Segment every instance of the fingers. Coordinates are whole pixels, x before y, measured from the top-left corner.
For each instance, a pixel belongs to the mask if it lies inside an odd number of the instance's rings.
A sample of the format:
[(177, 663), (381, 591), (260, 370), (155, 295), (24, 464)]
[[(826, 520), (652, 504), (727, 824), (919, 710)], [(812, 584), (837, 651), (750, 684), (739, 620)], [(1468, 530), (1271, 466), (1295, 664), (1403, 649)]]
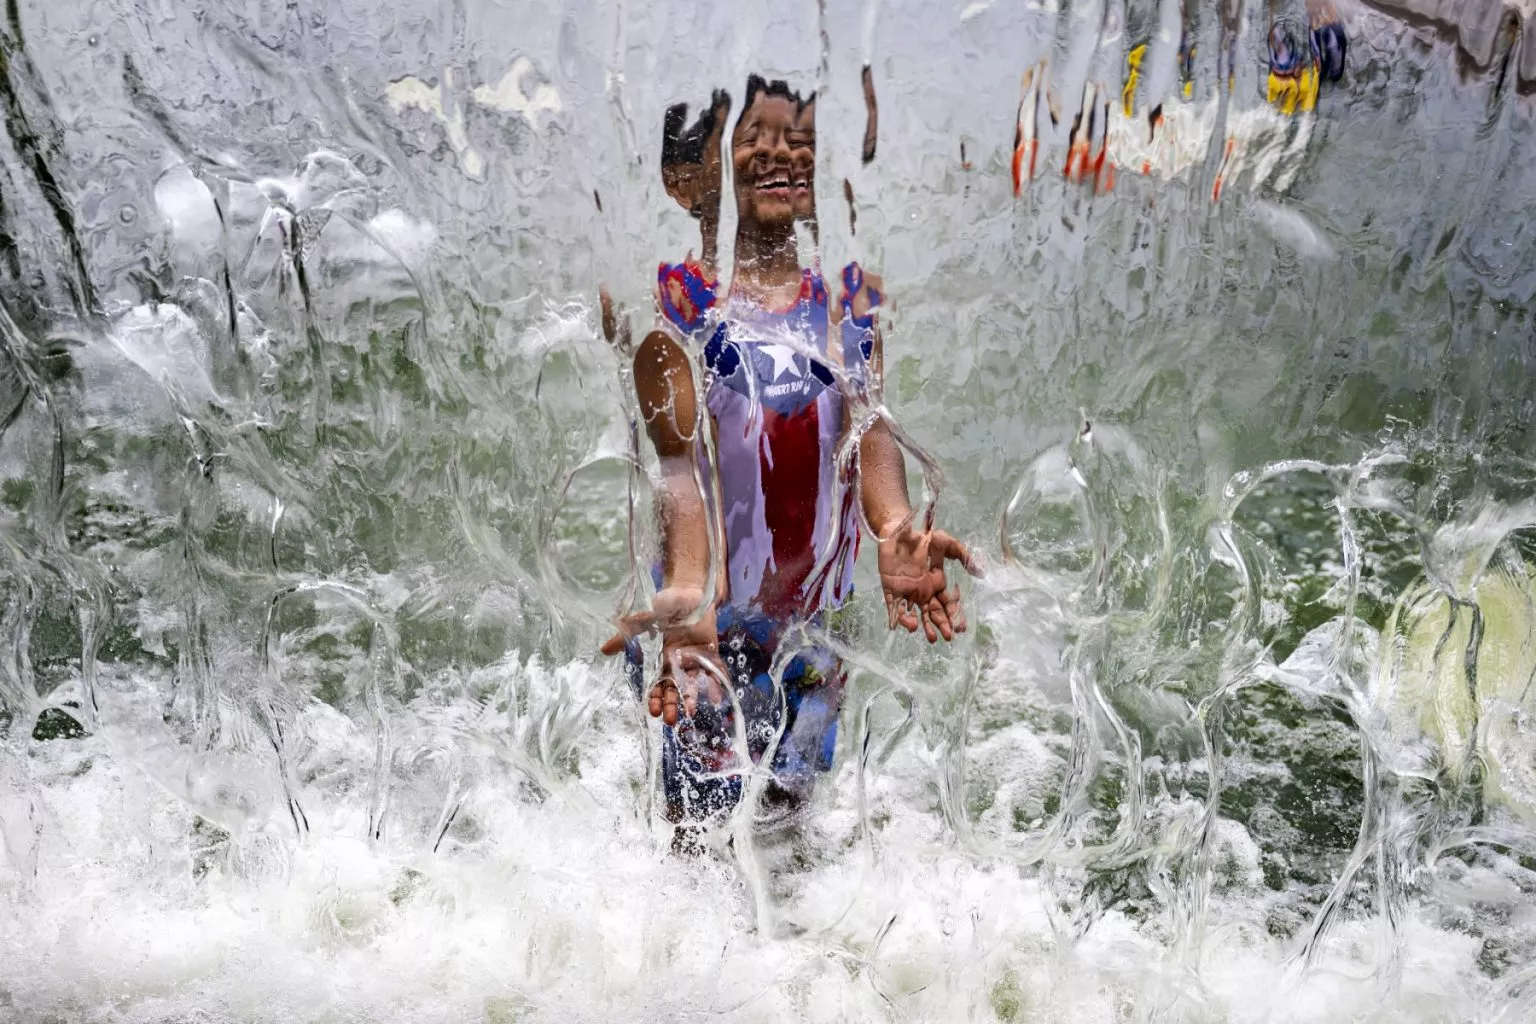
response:
[(942, 530), (934, 530), (930, 546), (930, 564), (940, 568), (946, 559), (959, 561), (967, 573), (976, 578), (984, 577), (983, 570), (971, 551), (965, 544)]
[(928, 614), (933, 624), (947, 641), (952, 641), (956, 635), (966, 632), (967, 625), (960, 594), (960, 589), (958, 584), (935, 596), (928, 607)]
[(884, 594), (887, 610), (887, 629), (894, 630), (899, 626), (910, 632), (916, 632), (920, 623), (920, 608), (905, 597), (898, 597), (891, 589), (885, 589)]
[[(679, 713), (690, 718), (697, 714), (699, 699), (701, 676), (709, 678), (709, 666), (706, 659), (690, 651), (672, 651), (669, 656), (672, 677), (679, 695)], [(670, 726), (675, 724), (675, 719), (667, 721)]]
[(954, 633), (958, 634), (965, 632), (967, 627), (958, 583), (944, 595), (945, 612), (949, 620)]
[(676, 726), (679, 717), (680, 693), (672, 678), (664, 676), (653, 685), (648, 697), (648, 712), (653, 717), (660, 717), (668, 726)]
[(621, 617), (618, 622), (618, 631), (611, 637), (600, 645), (600, 653), (610, 656), (620, 653), (629, 639), (651, 631), (655, 627), (657, 619), (656, 614), (650, 611), (640, 611)]
[(648, 711), (654, 717), (660, 717), (669, 726), (676, 726), (680, 719), (695, 717), (702, 697), (717, 705), (726, 697), (723, 682), (724, 674), (711, 649), (694, 648), (690, 649), (675, 649), (667, 653), (661, 676), (652, 687), (648, 697)]
[(935, 643), (940, 637), (951, 642), (957, 634), (966, 632), (967, 625), (958, 584), (929, 597), (924, 605), (919, 597), (915, 602), (888, 589), (884, 590), (887, 612), (887, 628), (893, 630), (899, 626), (910, 632), (916, 632), (920, 627), (929, 643)]
[(947, 594), (940, 594), (931, 599), (925, 610), (925, 631), (930, 643), (936, 642), (937, 636), (941, 636), (947, 641), (953, 641), (954, 631), (944, 600)]
[(667, 589), (658, 594), (651, 609), (638, 611), (621, 617), (617, 623), (617, 632), (600, 646), (601, 653), (611, 656), (622, 651), (627, 641), (635, 637), (658, 629), (676, 627), (701, 613), (702, 595), (698, 590), (679, 590)]
[(653, 717), (660, 717), (667, 726), (676, 726), (681, 717), (695, 715), (697, 711), (697, 686), (687, 679), (688, 685), (680, 688), (671, 674), (659, 678), (649, 691), (647, 703), (648, 712)]

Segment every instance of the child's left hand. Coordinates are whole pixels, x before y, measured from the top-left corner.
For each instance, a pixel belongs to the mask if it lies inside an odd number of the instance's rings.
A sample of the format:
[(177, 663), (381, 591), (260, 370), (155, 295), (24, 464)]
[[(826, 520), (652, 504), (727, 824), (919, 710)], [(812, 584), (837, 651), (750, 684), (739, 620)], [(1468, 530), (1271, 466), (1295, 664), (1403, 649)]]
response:
[(916, 531), (909, 524), (891, 537), (880, 542), (878, 548), (878, 569), (888, 613), (888, 627), (894, 629), (898, 624), (910, 632), (916, 632), (920, 624), (929, 642), (935, 643), (941, 634), (946, 641), (967, 629), (958, 586), (948, 588), (944, 565), (947, 560), (957, 560), (970, 575), (979, 578), (983, 572), (965, 545), (942, 530)]

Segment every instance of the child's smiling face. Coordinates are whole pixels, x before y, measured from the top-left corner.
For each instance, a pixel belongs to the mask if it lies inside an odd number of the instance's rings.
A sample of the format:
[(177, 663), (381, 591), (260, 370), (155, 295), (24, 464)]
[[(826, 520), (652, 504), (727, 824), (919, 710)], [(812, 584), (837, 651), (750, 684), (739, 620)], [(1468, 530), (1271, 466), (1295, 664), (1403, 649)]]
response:
[(732, 138), (732, 155), (739, 223), (744, 228), (761, 230), (788, 229), (795, 221), (813, 216), (812, 179), (815, 157), (814, 103), (803, 107), (790, 97), (759, 91), (738, 123)]

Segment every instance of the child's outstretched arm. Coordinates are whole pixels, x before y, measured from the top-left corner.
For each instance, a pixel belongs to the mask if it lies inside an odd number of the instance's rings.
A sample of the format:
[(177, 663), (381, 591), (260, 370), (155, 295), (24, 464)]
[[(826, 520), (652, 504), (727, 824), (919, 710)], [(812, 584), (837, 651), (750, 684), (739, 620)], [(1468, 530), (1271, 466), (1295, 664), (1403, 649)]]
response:
[[(955, 559), (974, 577), (982, 574), (966, 545), (943, 531), (915, 526), (907, 487), (905, 461), (900, 445), (885, 418), (878, 418), (865, 431), (859, 441), (859, 495), (867, 521), (877, 534), (879, 571), (890, 629), (899, 626), (915, 633), (920, 625), (930, 644), (942, 636), (946, 641), (967, 629), (958, 586), (948, 587), (944, 562)], [(869, 322), (871, 347), (865, 366), (866, 386), (874, 396), (882, 393), (883, 341), (873, 309), (879, 293), (879, 280), (863, 274), (861, 282), (844, 313)]]
[(719, 675), (714, 604), (706, 600), (713, 551), (707, 510), (696, 478), (698, 432), (701, 426), (692, 369), (685, 351), (663, 331), (652, 331), (639, 346), (634, 359), (635, 387), (646, 429), (659, 457), (661, 479), (656, 504), (662, 543), (663, 589), (657, 594), (652, 610), (624, 617), (618, 632), (601, 646), (603, 654), (619, 654), (630, 637), (655, 629), (662, 631), (663, 663), (659, 677), (648, 696), (649, 712), (673, 726), (677, 722), (680, 705), (689, 705), (701, 686), (707, 686)]

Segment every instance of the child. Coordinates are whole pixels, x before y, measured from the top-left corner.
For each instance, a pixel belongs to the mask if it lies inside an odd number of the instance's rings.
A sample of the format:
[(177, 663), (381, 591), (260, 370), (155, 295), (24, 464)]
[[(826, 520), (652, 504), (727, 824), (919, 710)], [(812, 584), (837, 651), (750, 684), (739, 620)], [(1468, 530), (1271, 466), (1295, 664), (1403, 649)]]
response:
[[(845, 676), (833, 653), (792, 636), (796, 623), (818, 623), (849, 596), (862, 512), (877, 535), (879, 572), (890, 628), (922, 629), (930, 643), (966, 629), (958, 589), (946, 586), (946, 559), (978, 573), (967, 547), (942, 531), (913, 528), (902, 453), (886, 421), (876, 417), (857, 443), (857, 470), (834, 459), (851, 427), (851, 405), (880, 388), (881, 340), (874, 313), (881, 300), (879, 281), (850, 264), (835, 305), (817, 267), (801, 268), (795, 222), (814, 221), (815, 105), (781, 83), (752, 76), (729, 145), (738, 218), (732, 277), (723, 296), (714, 273), (711, 205), (717, 211), (721, 183), (706, 154), (686, 172), (663, 172), (670, 193), (702, 221), (707, 262), (659, 266), (657, 295), (664, 323), (645, 338), (633, 357), (638, 406), (660, 461), (659, 516), (663, 558), (653, 610), (628, 616), (601, 650), (638, 652), (632, 637), (654, 628), (662, 633), (663, 663), (647, 697), (650, 714), (664, 719), (663, 778), (669, 820), (696, 823), (730, 810), (739, 801), (745, 757), (772, 767), (764, 801), (791, 809), (808, 797), (816, 775), (830, 768)], [(730, 100), (719, 95), (696, 132), (707, 139), (722, 130)], [(705, 374), (707, 417), (696, 408), (695, 372)], [(682, 140), (681, 117), (669, 114), (668, 140)], [(690, 338), (703, 358), (696, 366), (678, 340)], [(613, 314), (605, 297), (605, 332), (615, 334)], [(678, 157), (694, 157), (690, 147), (668, 143)], [(775, 655), (783, 665), (775, 683)]]

